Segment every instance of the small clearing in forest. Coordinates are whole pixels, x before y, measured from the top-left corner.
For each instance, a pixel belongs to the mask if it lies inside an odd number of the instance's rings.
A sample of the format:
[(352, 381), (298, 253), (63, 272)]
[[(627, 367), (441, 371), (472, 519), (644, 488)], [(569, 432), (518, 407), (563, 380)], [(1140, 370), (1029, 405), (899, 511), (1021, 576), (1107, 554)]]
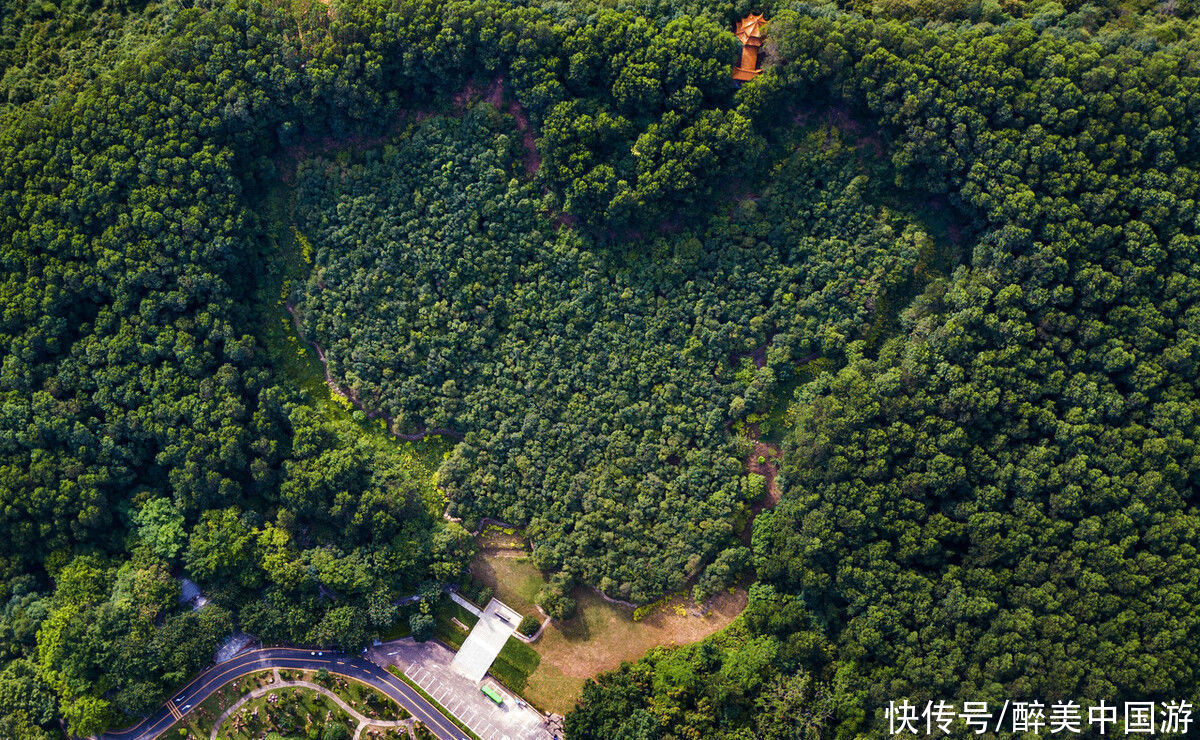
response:
[[(708, 610), (703, 616), (689, 598), (677, 597), (664, 601), (645, 617), (635, 622), (632, 608), (608, 602), (592, 588), (577, 588), (572, 595), (579, 606), (573, 619), (551, 623), (533, 646), (541, 655), (541, 663), (528, 680), (525, 698), (542, 710), (563, 713), (573, 708), (587, 679), (616, 668), (623, 662), (636, 660), (652, 648), (662, 645), (681, 645), (698, 641), (728, 625), (746, 607), (746, 592), (740, 589), (722, 592), (707, 604)], [(545, 580), (524, 548), (509, 546), (484, 547), (471, 566), (476, 578), (493, 589), (496, 597), (522, 612), (543, 618), (534, 605), (534, 599)]]

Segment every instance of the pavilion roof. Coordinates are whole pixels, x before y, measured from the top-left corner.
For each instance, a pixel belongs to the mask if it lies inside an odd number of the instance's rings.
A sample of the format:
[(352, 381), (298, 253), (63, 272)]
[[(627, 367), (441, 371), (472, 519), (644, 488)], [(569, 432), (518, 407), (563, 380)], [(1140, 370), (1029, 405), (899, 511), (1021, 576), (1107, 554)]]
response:
[(768, 23), (761, 14), (750, 14), (738, 23), (735, 35), (745, 44), (760, 45), (765, 35), (765, 29)]

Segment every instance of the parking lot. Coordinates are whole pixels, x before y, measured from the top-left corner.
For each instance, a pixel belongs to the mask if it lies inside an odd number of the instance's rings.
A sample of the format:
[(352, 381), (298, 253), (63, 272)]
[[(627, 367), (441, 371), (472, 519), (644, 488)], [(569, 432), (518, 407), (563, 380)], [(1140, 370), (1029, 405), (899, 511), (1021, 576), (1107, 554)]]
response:
[(481, 693), (480, 683), (471, 681), (451, 667), (455, 653), (434, 642), (417, 643), (407, 639), (384, 644), (373, 648), (373, 660), (395, 664), (416, 684), (484, 740), (553, 740), (554, 734), (550, 732), (541, 713), (526, 705), (506, 689), (490, 678), (485, 678), (484, 683), (496, 689), (504, 698), (504, 705), (498, 706)]

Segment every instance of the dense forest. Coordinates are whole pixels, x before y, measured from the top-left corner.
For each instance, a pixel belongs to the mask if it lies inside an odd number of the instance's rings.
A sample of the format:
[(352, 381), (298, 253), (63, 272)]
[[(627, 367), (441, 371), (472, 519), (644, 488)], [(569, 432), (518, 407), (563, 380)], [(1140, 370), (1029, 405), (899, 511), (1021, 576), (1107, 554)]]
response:
[[(760, 81), (774, 96), (829, 96), (874, 116), (885, 133), (902, 183), (946, 196), (981, 231), (965, 266), (931, 285), (901, 314), (902, 331), (875, 352), (851, 343), (841, 368), (799, 387), (783, 453), (783, 503), (755, 521), (753, 548), (757, 577), (744, 623), (755, 643), (724, 650), (715, 645), (672, 656), (654, 656), (591, 687), (567, 726), (576, 737), (849, 737), (882, 726), (882, 706), (899, 696), (923, 704), (949, 696), (1001, 703), (1006, 699), (1197, 701), (1198, 569), (1197, 330), (1200, 278), (1196, 236), (1197, 66), (1191, 42), (1171, 44), (1116, 33), (1092, 42), (1034, 24), (923, 28), (849, 15), (780, 13), (774, 26), (782, 63)], [(720, 679), (748, 651), (770, 651), (760, 675), (732, 688)], [(790, 707), (774, 729), (761, 726), (785, 699)]]
[[(739, 580), (752, 580), (748, 610), (728, 631), (686, 649), (661, 649), (592, 683), (566, 725), (570, 738), (811, 738), (876, 736), (888, 700), (1200, 700), (1199, 236), (1200, 72), (1193, 3), (1012, 0), (620, 3), (403, 0), (308, 4), (0, 0), (0, 736), (33, 740), (130, 724), (184, 682), (236, 628), (270, 641), (355, 648), (395, 625), (397, 597), (461, 579), (473, 546), (467, 530), (487, 516), (525, 527), (537, 563), (553, 577), (540, 603), (565, 617), (575, 584), (638, 603), (687, 588), (700, 600)], [(286, 370), (297, 347), (276, 341), (286, 302), (357, 411), (338, 414)], [(739, 46), (728, 28), (751, 9), (771, 17), (764, 73), (738, 88), (728, 76)], [(764, 482), (745, 466), (756, 433), (781, 442), (780, 502), (747, 524)], [(374, 423), (401, 437), (441, 432), (450, 449), (434, 476)], [(211, 603), (197, 611), (178, 603), (182, 576), (196, 580)]]
[[(464, 436), (438, 474), (453, 514), (475, 521), (484, 514), (528, 525), (537, 564), (568, 582), (593, 583), (610, 596), (642, 603), (685, 587), (694, 576), (701, 601), (744, 571), (751, 554), (734, 538), (733, 524), (764, 491), (752, 485), (728, 424), (763, 405), (808, 357), (834, 355), (868, 320), (872, 303), (911, 274), (929, 237), (897, 214), (866, 201), (869, 188), (852, 151), (831, 132), (807, 136), (766, 178), (773, 183), (700, 231), (642, 237), (641, 247), (602, 245), (571, 229), (556, 232), (536, 188), (522, 181), (520, 144), (493, 107), (483, 103), (460, 118), (433, 117), (417, 125), (401, 144), (351, 166), (317, 160), (299, 173), (300, 230), (312, 244), (315, 264), (299, 307), (307, 333), (322, 346), (331, 373), (363, 407), (385, 411), (396, 431), (453, 428)], [(548, 612), (564, 616), (566, 591), (542, 594)]]

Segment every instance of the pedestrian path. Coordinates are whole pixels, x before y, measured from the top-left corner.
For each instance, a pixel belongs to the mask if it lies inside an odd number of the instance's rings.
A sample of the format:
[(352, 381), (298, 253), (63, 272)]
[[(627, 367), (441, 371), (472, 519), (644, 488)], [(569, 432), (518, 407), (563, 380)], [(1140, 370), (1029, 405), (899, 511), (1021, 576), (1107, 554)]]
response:
[(364, 729), (369, 726), (386, 727), (401, 727), (410, 728), (414, 721), (410, 718), (406, 720), (380, 720), (367, 717), (349, 705), (340, 697), (325, 687), (306, 681), (284, 681), (279, 678), (279, 670), (275, 669), (276, 682), (253, 690), (240, 698), (219, 716), (212, 728), (209, 740), (216, 740), (224, 724), (248, 702), (256, 698), (287, 688), (302, 688), (319, 693), (329, 698), (354, 719), (357, 724), (354, 737), (360, 737)]
[(475, 604), (453, 591), (448, 591), (449, 595), (452, 601), (453, 601), (477, 617), (481, 617), (484, 613)]

